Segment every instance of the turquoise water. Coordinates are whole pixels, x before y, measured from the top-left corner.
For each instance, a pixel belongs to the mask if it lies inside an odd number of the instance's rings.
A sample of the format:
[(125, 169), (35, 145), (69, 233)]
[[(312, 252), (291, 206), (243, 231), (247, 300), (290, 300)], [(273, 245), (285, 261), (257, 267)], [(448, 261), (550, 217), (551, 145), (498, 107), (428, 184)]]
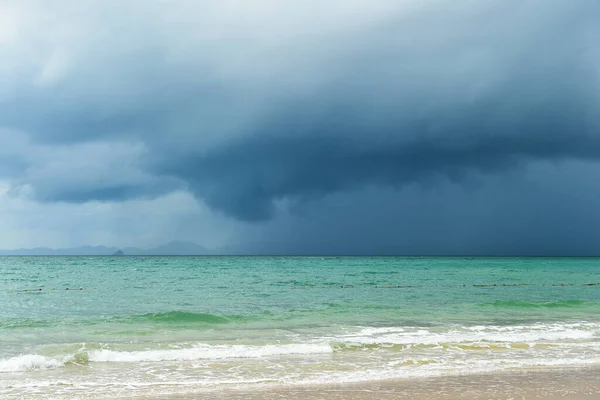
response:
[(530, 368), (600, 365), (600, 258), (474, 258), (316, 257), (4, 257), (0, 261), (0, 398), (41, 398), (58, 399), (126, 397), (222, 390), (226, 388), (345, 382)]

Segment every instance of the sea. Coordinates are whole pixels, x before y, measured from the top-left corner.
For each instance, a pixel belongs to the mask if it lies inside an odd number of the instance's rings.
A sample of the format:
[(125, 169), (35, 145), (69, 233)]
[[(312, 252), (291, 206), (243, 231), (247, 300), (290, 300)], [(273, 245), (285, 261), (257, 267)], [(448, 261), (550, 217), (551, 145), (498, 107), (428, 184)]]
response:
[(226, 256), (176, 257), (77, 257), (0, 257), (0, 399), (129, 399), (276, 388), (422, 378), (466, 374), (600, 366), (600, 258), (437, 258), (415, 257), (234, 257)]

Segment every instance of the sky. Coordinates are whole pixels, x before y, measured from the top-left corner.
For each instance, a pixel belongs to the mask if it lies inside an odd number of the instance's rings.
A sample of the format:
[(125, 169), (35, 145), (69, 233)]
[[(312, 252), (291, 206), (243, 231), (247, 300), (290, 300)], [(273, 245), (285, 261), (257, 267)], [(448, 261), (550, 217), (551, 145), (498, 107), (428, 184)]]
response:
[(600, 2), (593, 0), (429, 0), (253, 0), (160, 0), (84, 1), (0, 0), (0, 249), (46, 246), (53, 248), (92, 245), (152, 247), (173, 240), (192, 241), (212, 249), (230, 249), (250, 253), (305, 254), (538, 255), (600, 255), (600, 46)]

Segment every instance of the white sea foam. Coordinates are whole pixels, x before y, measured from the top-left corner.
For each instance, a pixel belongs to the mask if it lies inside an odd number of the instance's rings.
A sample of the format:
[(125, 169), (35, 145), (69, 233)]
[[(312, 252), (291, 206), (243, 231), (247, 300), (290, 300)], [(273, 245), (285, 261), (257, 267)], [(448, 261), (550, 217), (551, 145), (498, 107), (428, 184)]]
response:
[(332, 347), (326, 344), (307, 344), (266, 345), (262, 346), (234, 345), (199, 345), (195, 347), (185, 349), (171, 350), (124, 351), (102, 350), (93, 351), (89, 352), (89, 362), (118, 362), (125, 363), (167, 361), (183, 361), (243, 358), (258, 358), (274, 356), (293, 355), (306, 355), (325, 354), (332, 353)]
[(252, 346), (246, 345), (207, 345), (201, 344), (191, 348), (166, 350), (123, 351), (111, 350), (94, 350), (86, 352), (87, 357), (81, 357), (81, 353), (67, 355), (61, 358), (50, 358), (36, 354), (21, 355), (6, 359), (0, 359), (0, 372), (19, 372), (58, 368), (70, 363), (77, 363), (77, 359), (84, 358), (87, 362), (106, 363), (128, 363), (174, 361), (212, 360), (225, 359), (248, 358), (259, 358), (292, 355), (315, 355), (332, 353), (333, 349), (327, 344), (318, 344), (301, 343), (297, 344)]
[[(54, 393), (60, 399), (64, 393), (75, 396), (82, 391), (101, 393), (103, 397), (120, 396), (126, 391), (138, 395), (145, 393), (184, 393), (188, 391), (251, 386), (329, 384), (401, 378), (411, 378), (499, 371), (508, 369), (599, 366), (598, 347), (600, 343), (600, 323), (560, 323), (556, 322), (514, 326), (376, 327), (333, 327), (329, 336), (313, 332), (296, 333), (280, 338), (287, 340), (282, 344), (274, 341), (270, 344), (246, 342), (242, 344), (173, 343), (149, 344), (150, 348), (144, 349), (141, 344), (114, 344), (108, 348), (97, 343), (82, 345), (54, 345), (39, 349), (41, 354), (27, 354), (0, 360), (0, 393), (13, 393), (15, 400), (22, 393)], [(92, 366), (93, 373), (81, 374), (81, 369)], [(334, 351), (338, 352), (334, 358), (328, 356)], [(71, 366), (62, 370), (55, 370), (67, 365)], [(60, 354), (52, 357), (41, 355)]]
[(304, 378), (293, 377), (281, 380), (287, 384), (294, 385), (338, 384), (377, 381), (391, 379), (418, 378), (427, 378), (439, 376), (486, 373), (516, 369), (569, 367), (587, 367), (600, 365), (600, 357), (582, 359), (557, 359), (553, 360), (532, 358), (521, 360), (515, 360), (506, 358), (490, 360), (480, 360), (476, 363), (466, 361), (462, 362), (432, 364), (423, 365), (416, 368), (376, 368), (358, 369), (344, 372), (336, 371)]
[[(187, 370), (190, 374), (179, 375), (177, 380), (164, 375), (163, 379), (147, 380), (142, 371), (123, 370), (121, 374), (109, 375), (86, 376), (81, 382), (75, 375), (57, 381), (39, 380), (19, 380), (0, 382), (0, 389), (12, 388), (29, 389), (49, 388), (49, 390), (60, 390), (65, 392), (96, 388), (106, 394), (112, 391), (119, 394), (125, 387), (129, 390), (143, 391), (145, 387), (161, 387), (165, 391), (179, 392), (178, 387), (213, 388), (223, 387), (232, 388), (242, 388), (251, 386), (333, 384), (356, 382), (376, 381), (385, 379), (422, 378), (437, 376), (491, 372), (517, 368), (556, 367), (584, 367), (600, 364), (600, 357), (583, 358), (541, 359), (530, 357), (525, 359), (502, 358), (496, 359), (480, 359), (476, 363), (463, 359), (457, 359), (450, 363), (433, 363), (421, 365), (415, 368), (396, 368), (391, 364), (370, 365), (343, 371), (323, 371), (319, 369), (299, 374), (292, 369), (280, 368), (271, 370), (268, 376), (245, 376), (243, 371), (224, 371), (220, 374), (194, 375), (194, 370)], [(411, 359), (396, 360), (405, 363)]]
[(440, 330), (421, 328), (406, 328), (384, 327), (380, 328), (366, 327), (357, 332), (328, 338), (332, 340), (366, 344), (377, 344), (384, 343), (414, 345), (429, 345), (455, 343), (475, 343), (479, 342), (508, 343), (525, 343), (590, 340), (600, 335), (600, 324), (540, 324), (525, 326), (491, 326), (457, 327), (450, 329)]
[(0, 359), (0, 372), (13, 372), (30, 371), (48, 369), (56, 368), (64, 365), (64, 361), (48, 358), (41, 355), (33, 354), (27, 354), (4, 359)]

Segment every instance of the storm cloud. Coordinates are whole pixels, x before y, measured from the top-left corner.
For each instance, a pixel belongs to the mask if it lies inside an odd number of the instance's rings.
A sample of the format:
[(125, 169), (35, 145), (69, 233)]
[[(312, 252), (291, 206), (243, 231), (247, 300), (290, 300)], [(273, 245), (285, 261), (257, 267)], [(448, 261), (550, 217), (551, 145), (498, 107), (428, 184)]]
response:
[[(430, 206), (455, 210), (443, 218), (421, 209), (421, 217), (406, 226), (435, 226), (450, 218), (465, 219), (472, 226), (484, 216), (503, 214), (489, 209), (479, 214), (464, 213), (503, 194), (513, 215), (526, 215), (537, 202), (515, 199), (514, 192), (528, 190), (531, 198), (560, 185), (572, 184), (573, 176), (594, 176), (600, 156), (600, 5), (596, 1), (422, 1), (299, 1), (281, 2), (262, 0), (249, 5), (240, 1), (182, 1), (173, 3), (130, 1), (110, 6), (100, 2), (54, 2), (52, 7), (33, 1), (3, 3), (4, 27), (0, 29), (0, 127), (1, 131), (0, 178), (10, 182), (10, 192), (44, 203), (69, 203), (145, 201), (187, 191), (224, 218), (257, 224), (265, 237), (277, 234), (301, 245), (324, 234), (351, 216), (359, 226), (386, 219), (411, 220), (401, 211), (417, 207), (433, 188), (449, 200)], [(464, 235), (466, 246), (455, 243), (454, 249), (486, 248), (473, 229)], [(407, 237), (408, 231), (377, 231), (375, 242), (361, 247), (367, 252), (391, 234)], [(330, 202), (344, 203), (343, 198), (354, 199), (335, 223), (324, 214), (337, 215)], [(517, 181), (531, 177), (545, 186), (537, 192)], [(442, 228), (432, 240), (438, 250), (449, 234)], [(359, 240), (340, 239), (339, 251), (358, 245)], [(428, 253), (426, 244), (413, 244), (412, 251)], [(558, 206), (547, 208), (549, 217), (557, 215)], [(379, 192), (384, 206), (375, 212)]]

